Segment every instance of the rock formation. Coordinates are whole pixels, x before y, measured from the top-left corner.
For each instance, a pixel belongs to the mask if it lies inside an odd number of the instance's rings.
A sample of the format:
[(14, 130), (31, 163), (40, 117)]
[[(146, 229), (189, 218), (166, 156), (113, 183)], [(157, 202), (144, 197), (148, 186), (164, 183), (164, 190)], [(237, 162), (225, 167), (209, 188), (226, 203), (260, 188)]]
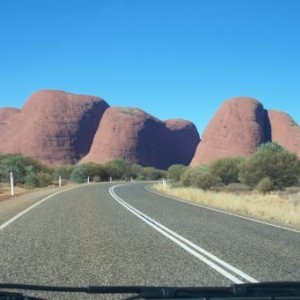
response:
[(266, 134), (267, 123), (266, 120), (266, 112), (263, 107), (262, 104), (255, 99), (247, 97), (239, 97), (228, 100), (224, 103), (207, 126), (205, 130), (200, 143), (197, 148), (196, 153), (191, 163), (191, 166), (202, 164), (210, 163), (215, 160), (220, 158), (234, 156), (246, 156), (254, 153), (258, 145), (268, 140), (268, 134)]
[(300, 157), (300, 128), (298, 124), (287, 114), (280, 111), (270, 110), (268, 111), (269, 123), (270, 121), (271, 137), (273, 142), (277, 142), (288, 150), (297, 154), (298, 157)]
[(30, 97), (21, 110), (14, 118), (14, 121), (6, 124), (5, 129), (0, 131), (0, 152), (9, 153), (20, 153), (27, 156), (33, 157), (46, 163), (55, 164), (60, 164), (73, 163), (79, 160), (88, 153), (93, 138), (101, 118), (108, 105), (105, 101), (97, 97), (71, 94), (60, 91), (48, 90), (44, 90), (35, 93)]
[(143, 166), (151, 166), (164, 169), (172, 164), (179, 163), (188, 164), (192, 158), (196, 147), (199, 141), (199, 136), (195, 127), (191, 122), (180, 120), (170, 120), (165, 123), (139, 109), (134, 108), (110, 107), (104, 114), (97, 131), (89, 154), (83, 158), (82, 163), (90, 161), (100, 163), (104, 163), (116, 158), (121, 158), (133, 161)]
[(200, 139), (199, 134), (195, 126), (192, 122), (184, 120), (178, 119), (173, 119), (169, 120), (165, 120), (165, 124), (168, 130), (168, 134), (167, 143), (165, 143), (165, 156), (164, 160), (165, 166), (169, 166), (176, 163), (181, 164), (188, 165), (191, 161), (195, 153), (198, 143), (199, 145)]
[(42, 90), (33, 94), (24, 105), (22, 109), (8, 108), (0, 108), (0, 152), (7, 153), (18, 153), (35, 158), (47, 164), (69, 164), (91, 162), (104, 163), (117, 158), (127, 159), (143, 166), (150, 166), (163, 169), (167, 169), (171, 164), (181, 164), (194, 166), (200, 164), (207, 164), (217, 159), (230, 156), (248, 156), (255, 152), (259, 145), (268, 141), (274, 141), (300, 156), (300, 128), (289, 115), (279, 111), (266, 111), (260, 102), (255, 99), (247, 97), (238, 97), (225, 101), (205, 129), (201, 142), (195, 125), (189, 121), (178, 119), (162, 121), (137, 108), (111, 107), (99, 97), (79, 95), (53, 90)]

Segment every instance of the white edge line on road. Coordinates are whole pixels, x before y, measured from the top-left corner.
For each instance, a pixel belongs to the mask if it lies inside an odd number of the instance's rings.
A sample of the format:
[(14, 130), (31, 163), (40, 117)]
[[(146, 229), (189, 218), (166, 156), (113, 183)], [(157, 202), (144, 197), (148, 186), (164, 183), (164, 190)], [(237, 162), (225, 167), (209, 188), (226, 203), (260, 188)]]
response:
[[(113, 198), (117, 201), (128, 210), (150, 226), (168, 238), (191, 254), (193, 255), (230, 280), (235, 283), (244, 283), (242, 281), (219, 266), (212, 261), (213, 260), (223, 266), (235, 273), (241, 277), (253, 283), (258, 281), (241, 271), (222, 260), (218, 258), (212, 254), (198, 246), (166, 227), (135, 208), (126, 202), (121, 198), (114, 192), (114, 188), (119, 186), (123, 186), (125, 184), (121, 184), (110, 187), (109, 192)], [(211, 260), (197, 252), (195, 250), (200, 252), (210, 258)], [(189, 247), (195, 248), (194, 250)]]
[(193, 203), (187, 200), (177, 198), (170, 195), (164, 194), (157, 191), (154, 191), (145, 186), (145, 190), (151, 193), (156, 194), (169, 199), (188, 204), (202, 208), (220, 213), (225, 214), (239, 218), (258, 223), (265, 225), (271, 226), (277, 228), (294, 232), (299, 233), (300, 233), (300, 230), (295, 229), (278, 225), (255, 219), (248, 217), (243, 216), (229, 212), (224, 211), (214, 208), (203, 205), (197, 203)]
[(41, 200), (30, 206), (13, 217), (7, 221), (0, 225), (0, 231), (2, 230), (9, 225), (31, 210), (37, 206), (41, 204), (47, 200), (53, 197), (66, 191), (67, 191), (81, 187), (82, 186), (75, 186), (77, 187), (72, 187), (53, 193), (46, 197)]

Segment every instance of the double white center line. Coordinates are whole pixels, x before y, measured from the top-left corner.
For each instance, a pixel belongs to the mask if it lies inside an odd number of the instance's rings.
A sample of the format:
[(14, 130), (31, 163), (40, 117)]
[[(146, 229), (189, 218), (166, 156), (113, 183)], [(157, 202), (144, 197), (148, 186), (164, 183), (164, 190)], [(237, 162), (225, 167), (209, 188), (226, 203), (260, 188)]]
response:
[(158, 222), (148, 216), (135, 208), (126, 202), (115, 193), (114, 190), (117, 187), (125, 184), (121, 184), (113, 186), (109, 189), (109, 192), (114, 199), (131, 212), (154, 229), (169, 239), (188, 252), (230, 280), (234, 283), (241, 284), (239, 283), (249, 282), (254, 283), (258, 282), (257, 280), (238, 269), (232, 266), (204, 249), (200, 247)]

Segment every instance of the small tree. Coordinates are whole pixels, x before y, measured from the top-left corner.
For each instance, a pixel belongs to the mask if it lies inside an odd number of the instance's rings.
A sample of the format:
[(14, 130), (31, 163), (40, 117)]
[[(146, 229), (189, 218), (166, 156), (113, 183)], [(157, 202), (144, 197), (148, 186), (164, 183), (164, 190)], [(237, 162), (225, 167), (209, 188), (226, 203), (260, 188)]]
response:
[(200, 166), (196, 168), (195, 168), (191, 174), (191, 177), (190, 181), (193, 186), (200, 188), (204, 190), (210, 189), (213, 187), (220, 185), (220, 179), (216, 176), (212, 174), (209, 167), (207, 166)]
[(87, 181), (88, 174), (87, 170), (87, 166), (85, 165), (78, 165), (76, 166), (75, 166), (71, 174), (71, 180), (78, 183), (82, 183)]
[(105, 167), (110, 176), (114, 178), (115, 179), (129, 179), (132, 175), (131, 166), (132, 168), (132, 162), (122, 159), (116, 159), (112, 161), (111, 161), (106, 164), (105, 163)]
[(18, 155), (7, 155), (3, 157), (0, 163), (0, 175), (3, 181), (4, 180), (9, 177), (10, 172), (13, 172), (14, 176), (14, 181), (16, 184), (20, 183), (22, 184), (26, 182), (26, 177), (27, 173), (26, 168), (26, 164), (24, 163), (24, 159), (21, 155), (17, 154)]
[(37, 186), (38, 186), (37, 174), (33, 166), (27, 166), (26, 168), (25, 185), (29, 188), (33, 188)]
[(273, 183), (273, 189), (281, 189), (298, 184), (300, 173), (300, 161), (295, 154), (287, 151), (277, 144), (269, 143), (260, 147), (254, 155), (247, 159), (239, 165), (239, 180), (254, 189), (262, 179), (269, 178)]
[(239, 173), (239, 166), (243, 159), (238, 157), (226, 157), (228, 158), (224, 158), (217, 160), (210, 165), (211, 174), (219, 178), (223, 184), (227, 185), (231, 183), (238, 183), (239, 181), (238, 177)]
[(36, 174), (37, 186), (40, 187), (46, 187), (52, 184), (53, 184), (53, 174), (44, 172), (39, 172)]
[(257, 190), (260, 192), (265, 194), (266, 193), (272, 191), (274, 184), (272, 180), (268, 177), (265, 177), (259, 181), (255, 188)]
[(189, 167), (180, 164), (176, 164), (171, 166), (170, 166), (167, 171), (167, 177), (169, 180), (180, 181), (180, 179), (182, 175), (186, 170)]
[(57, 179), (60, 175), (62, 178), (62, 179), (66, 179), (66, 180), (70, 179), (71, 174), (73, 170), (74, 166), (70, 165), (65, 165), (63, 166), (59, 166), (59, 167), (55, 169), (55, 176)]
[(143, 170), (143, 175), (144, 179), (149, 180), (158, 180), (163, 178), (166, 177), (166, 171), (161, 170), (153, 167), (145, 167)]
[(191, 185), (191, 180), (193, 169), (190, 167), (188, 167), (181, 176), (180, 178), (180, 182), (182, 185), (187, 187)]
[(143, 173), (143, 167), (141, 165), (133, 163), (131, 167), (131, 176), (134, 178), (141, 178)]

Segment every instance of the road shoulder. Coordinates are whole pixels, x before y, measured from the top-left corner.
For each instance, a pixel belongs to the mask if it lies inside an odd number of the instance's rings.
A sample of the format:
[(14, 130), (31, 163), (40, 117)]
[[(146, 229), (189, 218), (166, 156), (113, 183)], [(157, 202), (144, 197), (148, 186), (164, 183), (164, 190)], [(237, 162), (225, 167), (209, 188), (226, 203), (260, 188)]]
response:
[(59, 191), (70, 187), (71, 186), (67, 186), (62, 188), (56, 187), (50, 187), (38, 189), (12, 198), (7, 199), (3, 201), (0, 201), (0, 225), (2, 224), (11, 218), (25, 209), (46, 197), (54, 193)]

